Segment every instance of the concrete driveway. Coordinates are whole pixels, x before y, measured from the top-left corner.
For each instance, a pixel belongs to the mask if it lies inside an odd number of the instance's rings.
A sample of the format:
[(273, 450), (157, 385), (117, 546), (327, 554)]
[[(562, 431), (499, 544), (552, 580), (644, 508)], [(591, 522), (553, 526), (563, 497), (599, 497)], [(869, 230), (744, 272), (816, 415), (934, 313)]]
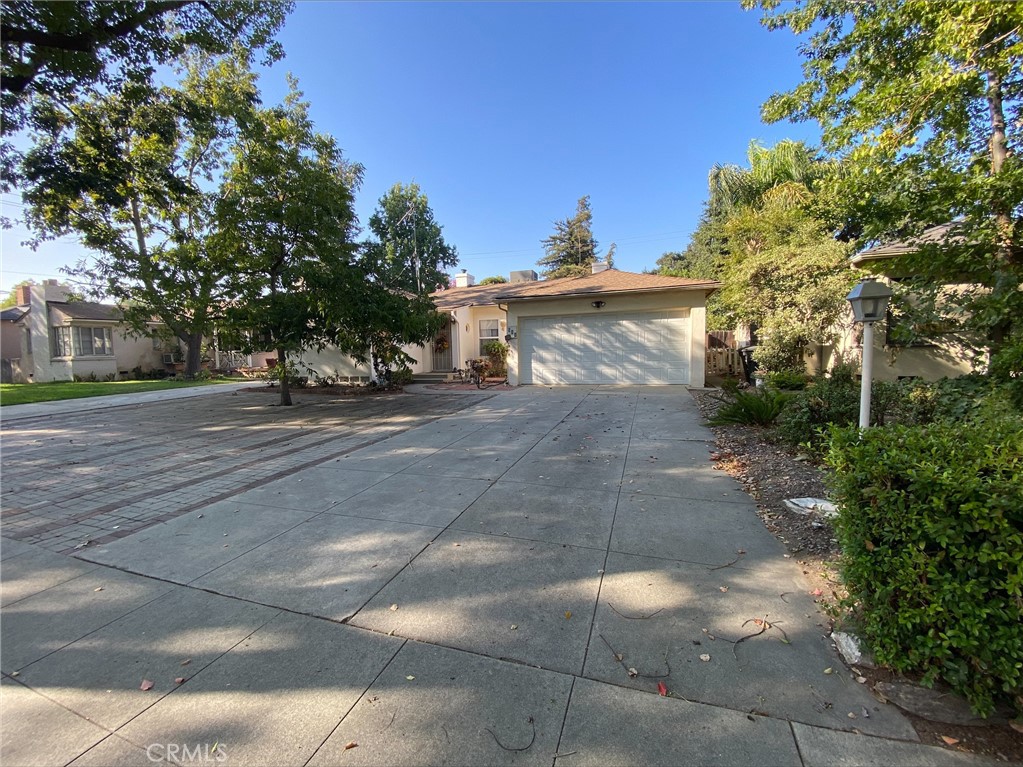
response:
[[(678, 765), (973, 764), (969, 757), (919, 745), (909, 721), (855, 682), (836, 655), (798, 567), (760, 523), (753, 504), (734, 481), (711, 468), (709, 438), (689, 394), (682, 387), (529, 387), (489, 397), (412, 395), (337, 405), (307, 403), (292, 411), (268, 408), (263, 395), (244, 392), (182, 402), (5, 425), (2, 650), (3, 764), (145, 765), (155, 763), (265, 765), (410, 764)], [(81, 462), (56, 471), (54, 454)], [(67, 495), (71, 478), (82, 478), (82, 493)]]

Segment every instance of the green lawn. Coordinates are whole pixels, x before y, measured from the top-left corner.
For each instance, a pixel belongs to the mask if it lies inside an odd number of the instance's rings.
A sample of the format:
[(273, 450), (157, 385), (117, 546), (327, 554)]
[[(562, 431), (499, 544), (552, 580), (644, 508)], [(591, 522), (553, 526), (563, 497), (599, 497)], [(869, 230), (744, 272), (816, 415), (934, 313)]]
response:
[(229, 382), (224, 379), (207, 381), (163, 380), (98, 382), (62, 382), (19, 384), (0, 384), (0, 406), (91, 397), (116, 394), (123, 394), (208, 385)]

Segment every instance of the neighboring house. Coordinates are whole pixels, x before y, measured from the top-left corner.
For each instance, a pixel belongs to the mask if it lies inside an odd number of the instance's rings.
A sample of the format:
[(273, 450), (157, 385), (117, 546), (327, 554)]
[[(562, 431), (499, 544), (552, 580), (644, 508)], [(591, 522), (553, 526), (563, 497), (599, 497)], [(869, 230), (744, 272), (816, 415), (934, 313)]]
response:
[[(972, 352), (956, 339), (955, 334), (930, 334), (927, 340), (901, 346), (893, 330), (898, 320), (898, 306), (890, 306), (886, 322), (877, 324), (874, 335), (874, 377), (879, 380), (895, 380), (905, 378), (920, 378), (926, 380), (934, 380), (944, 377), (956, 377), (970, 372), (972, 368)], [(954, 236), (955, 223), (948, 223), (928, 228), (917, 237), (882, 244), (863, 250), (850, 258), (852, 266), (878, 274), (882, 280), (891, 283), (898, 283), (908, 276), (893, 269), (892, 260), (917, 250), (921, 245), (942, 242)], [(861, 330), (859, 326), (854, 326), (840, 338), (835, 348), (844, 358), (860, 358)], [(957, 287), (950, 285), (947, 290), (953, 291)]]
[(27, 306), (15, 306), (0, 310), (0, 366), (0, 383), (11, 383), (22, 380), (20, 365), (21, 357), (21, 342), (23, 331), (18, 324), (27, 311)]
[[(428, 346), (405, 349), (416, 361), (413, 373), (448, 373), (463, 366), (467, 359), (481, 357), (486, 344), (496, 340), (509, 344), (508, 377), (509, 384), (680, 384), (701, 387), (705, 384), (705, 306), (707, 297), (720, 286), (717, 282), (618, 271), (598, 262), (589, 276), (540, 281), (532, 270), (513, 272), (509, 283), (480, 286), (465, 271), (455, 277), (455, 287), (432, 294), (438, 309), (450, 316), (450, 324)], [(301, 354), (301, 361), (318, 374), (369, 379), (369, 369), (329, 350)]]
[(4, 361), (4, 372), (10, 371), (11, 382), (42, 382), (71, 380), (75, 377), (113, 378), (129, 373), (136, 367), (146, 371), (163, 367), (162, 342), (150, 337), (135, 338), (127, 334), (120, 310), (114, 306), (89, 302), (69, 301), (69, 290), (55, 280), (47, 280), (41, 285), (19, 285), (17, 307), (4, 311), (1, 319), (0, 354)]

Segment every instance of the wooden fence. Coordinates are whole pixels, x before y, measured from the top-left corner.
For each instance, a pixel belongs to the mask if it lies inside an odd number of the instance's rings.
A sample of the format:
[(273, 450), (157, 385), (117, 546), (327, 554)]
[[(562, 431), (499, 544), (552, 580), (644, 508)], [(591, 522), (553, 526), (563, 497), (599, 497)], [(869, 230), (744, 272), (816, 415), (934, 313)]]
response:
[(706, 350), (706, 374), (711, 375), (722, 375), (733, 376), (742, 375), (743, 370), (740, 356), (738, 350), (727, 348), (708, 348)]

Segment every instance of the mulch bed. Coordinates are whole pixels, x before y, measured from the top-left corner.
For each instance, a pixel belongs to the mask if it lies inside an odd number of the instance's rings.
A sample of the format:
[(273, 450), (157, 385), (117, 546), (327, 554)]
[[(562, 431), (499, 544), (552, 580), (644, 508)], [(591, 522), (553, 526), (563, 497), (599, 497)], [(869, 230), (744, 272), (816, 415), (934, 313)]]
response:
[(477, 388), (475, 384), (458, 381), (433, 384), (427, 384), (426, 388), (430, 390), (443, 391), (475, 391), (479, 390), (484, 391), (510, 391), (516, 388), (507, 384), (506, 379), (487, 379), (481, 388)]
[[(801, 567), (810, 591), (833, 627), (840, 612), (838, 603), (844, 595), (838, 570), (840, 553), (831, 524), (823, 516), (798, 514), (784, 506), (784, 499), (804, 497), (828, 498), (825, 471), (806, 456), (775, 440), (768, 429), (752, 426), (729, 425), (711, 427), (715, 435), (715, 466), (740, 481), (757, 504), (758, 514), (765, 525), (788, 549), (787, 556), (796, 560)], [(1004, 761), (1023, 764), (1023, 735), (1008, 726), (966, 726), (934, 722), (906, 713), (923, 743), (952, 750), (978, 754)], [(868, 678), (866, 684), (872, 688), (878, 682), (906, 678), (885, 669), (856, 668), (858, 675)], [(720, 405), (713, 392), (693, 391), (693, 395), (702, 414), (709, 418)]]
[[(347, 386), (326, 386), (292, 387), (290, 391), (292, 396), (309, 394), (327, 396), (342, 397), (390, 395), (402, 392), (401, 386), (397, 386), (389, 388), (360, 385), (351, 385)], [(252, 392), (279, 394), (281, 389), (277, 386), (263, 385), (242, 390)]]

